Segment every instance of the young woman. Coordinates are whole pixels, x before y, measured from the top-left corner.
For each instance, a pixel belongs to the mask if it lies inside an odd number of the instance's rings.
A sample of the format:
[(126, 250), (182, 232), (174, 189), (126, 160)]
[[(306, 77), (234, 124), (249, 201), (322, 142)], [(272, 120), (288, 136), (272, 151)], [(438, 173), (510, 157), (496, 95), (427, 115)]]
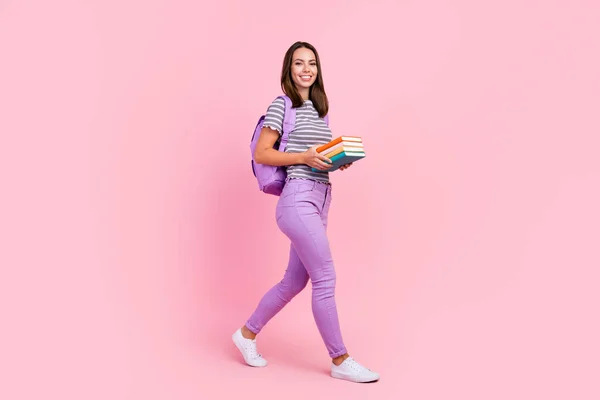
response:
[[(254, 156), (256, 162), (276, 166), (287, 166), (287, 180), (276, 207), (276, 218), (278, 226), (291, 241), (288, 267), (282, 280), (265, 294), (255, 311), (244, 325), (234, 333), (232, 338), (247, 364), (257, 367), (264, 367), (268, 363), (258, 352), (256, 346), (256, 336), (270, 319), (274, 317), (287, 303), (305, 287), (310, 278), (312, 285), (312, 309), (317, 326), (331, 358), (331, 376), (356, 382), (371, 382), (379, 380), (379, 375), (361, 365), (349, 355), (342, 339), (334, 295), (336, 275), (326, 231), (331, 200), (331, 187), (328, 174), (328, 158), (316, 153), (316, 148), (332, 140), (332, 133), (323, 119), (328, 113), (328, 100), (325, 93), (319, 57), (315, 48), (307, 42), (297, 42), (290, 47), (285, 56), (282, 70), (281, 81), (283, 91), (291, 99), (296, 112), (295, 129), (290, 133), (285, 153), (272, 148), (282, 133), (285, 106), (283, 99), (278, 98), (268, 108)], [(341, 170), (348, 168), (352, 164), (346, 164)], [(313, 172), (312, 167), (320, 171)]]

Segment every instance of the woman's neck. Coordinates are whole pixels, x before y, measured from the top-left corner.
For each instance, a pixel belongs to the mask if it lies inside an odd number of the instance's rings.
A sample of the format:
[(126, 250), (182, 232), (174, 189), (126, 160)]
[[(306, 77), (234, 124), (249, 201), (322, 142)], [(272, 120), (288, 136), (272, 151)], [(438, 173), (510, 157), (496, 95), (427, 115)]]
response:
[(310, 94), (310, 89), (308, 88), (302, 88), (297, 90), (303, 100), (309, 100)]

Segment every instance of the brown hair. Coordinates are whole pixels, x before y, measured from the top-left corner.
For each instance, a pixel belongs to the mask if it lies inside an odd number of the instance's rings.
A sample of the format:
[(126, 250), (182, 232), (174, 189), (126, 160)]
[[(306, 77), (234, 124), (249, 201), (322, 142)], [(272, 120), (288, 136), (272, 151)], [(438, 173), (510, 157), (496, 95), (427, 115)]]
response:
[(309, 98), (322, 119), (328, 112), (329, 105), (327, 96), (325, 92), (322, 73), (319, 56), (314, 46), (306, 42), (299, 42), (293, 44), (287, 51), (284, 58), (281, 76), (281, 86), (283, 91), (292, 101), (293, 107), (299, 107), (303, 104), (303, 100), (298, 92), (292, 79), (291, 68), (293, 61), (293, 55), (296, 50), (300, 48), (306, 48), (310, 50), (315, 54), (317, 67), (317, 77), (309, 91)]

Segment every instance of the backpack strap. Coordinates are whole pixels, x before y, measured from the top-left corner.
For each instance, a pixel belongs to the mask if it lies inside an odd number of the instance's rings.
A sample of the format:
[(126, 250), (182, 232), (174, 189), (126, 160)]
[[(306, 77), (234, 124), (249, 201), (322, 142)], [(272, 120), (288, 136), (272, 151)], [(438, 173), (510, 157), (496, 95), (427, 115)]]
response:
[(329, 125), (329, 118), (328, 114), (326, 115), (325, 115), (323, 119), (324, 119), (324, 120), (328, 127)]
[(282, 135), (279, 148), (279, 151), (283, 152), (286, 148), (290, 132), (294, 129), (295, 125), (296, 115), (296, 109), (292, 107), (292, 101), (287, 95), (277, 96), (283, 99), (285, 103), (284, 117), (282, 129)]

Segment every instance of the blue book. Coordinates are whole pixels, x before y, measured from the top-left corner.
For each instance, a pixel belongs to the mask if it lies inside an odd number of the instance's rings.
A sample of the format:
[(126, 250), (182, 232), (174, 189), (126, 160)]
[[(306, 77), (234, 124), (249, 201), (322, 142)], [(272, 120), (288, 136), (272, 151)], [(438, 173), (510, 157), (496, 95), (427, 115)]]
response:
[(336, 170), (343, 165), (351, 163), (361, 159), (366, 156), (364, 151), (344, 151), (331, 157), (332, 165), (329, 169), (322, 171), (315, 168), (310, 168), (314, 172), (331, 172)]

